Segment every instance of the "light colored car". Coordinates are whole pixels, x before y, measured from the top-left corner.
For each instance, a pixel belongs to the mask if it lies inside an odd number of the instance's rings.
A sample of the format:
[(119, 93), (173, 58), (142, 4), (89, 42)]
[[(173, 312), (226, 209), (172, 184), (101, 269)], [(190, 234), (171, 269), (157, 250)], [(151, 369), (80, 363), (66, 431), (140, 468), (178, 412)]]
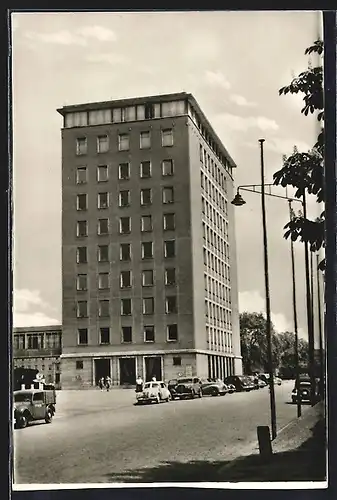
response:
[(153, 402), (158, 403), (164, 401), (168, 402), (172, 400), (171, 394), (165, 382), (161, 381), (152, 381), (150, 382), (146, 382), (143, 387), (143, 391), (136, 393), (136, 404), (144, 404)]

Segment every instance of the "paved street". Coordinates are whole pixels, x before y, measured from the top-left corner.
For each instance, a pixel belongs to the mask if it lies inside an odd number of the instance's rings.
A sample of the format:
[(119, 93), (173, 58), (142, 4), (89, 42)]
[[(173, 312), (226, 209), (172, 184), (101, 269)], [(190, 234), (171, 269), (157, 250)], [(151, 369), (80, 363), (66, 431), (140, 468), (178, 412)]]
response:
[[(57, 414), (52, 424), (38, 423), (23, 429), (14, 429), (15, 461), (15, 483), (80, 483), (176, 481), (180, 480), (199, 481), (209, 481), (208, 471), (212, 461), (222, 465), (242, 454), (248, 453), (252, 443), (256, 443), (256, 426), (269, 424), (269, 391), (265, 388), (249, 393), (238, 393), (215, 398), (205, 397), (201, 399), (171, 402), (148, 406), (134, 406), (135, 394), (132, 390), (114, 390), (110, 392), (90, 391), (65, 391), (58, 395)], [(284, 382), (282, 386), (275, 386), (279, 430), (296, 416), (296, 406), (289, 404), (293, 382)], [(188, 467), (188, 473), (183, 472)]]

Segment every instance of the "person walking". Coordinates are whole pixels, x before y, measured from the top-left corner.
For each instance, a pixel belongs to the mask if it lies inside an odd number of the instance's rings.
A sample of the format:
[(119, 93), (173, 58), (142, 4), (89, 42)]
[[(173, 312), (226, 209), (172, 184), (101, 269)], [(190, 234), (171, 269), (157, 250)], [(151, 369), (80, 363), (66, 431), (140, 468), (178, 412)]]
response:
[(156, 376), (153, 376), (152, 379), (153, 382), (156, 382), (157, 381)]
[(107, 392), (109, 392), (111, 385), (112, 381), (110, 377), (111, 376), (107, 376), (105, 380), (105, 385)]
[(103, 391), (104, 387), (104, 379), (105, 378), (101, 377), (98, 382), (98, 385), (101, 391)]
[(136, 380), (136, 392), (142, 392), (143, 388), (143, 380), (141, 376), (139, 374)]

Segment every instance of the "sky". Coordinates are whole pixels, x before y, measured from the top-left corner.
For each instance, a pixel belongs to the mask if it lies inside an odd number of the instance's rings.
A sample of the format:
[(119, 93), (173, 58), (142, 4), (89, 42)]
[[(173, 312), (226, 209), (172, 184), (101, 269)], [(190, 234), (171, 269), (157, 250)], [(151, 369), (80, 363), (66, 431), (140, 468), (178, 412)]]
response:
[[(193, 94), (237, 165), (234, 175), (235, 185), (261, 184), (259, 139), (264, 137), (266, 182), (272, 182), (272, 174), (282, 166), (282, 156), (291, 154), (294, 145), (306, 152), (314, 143), (318, 132), (316, 119), (300, 114), (302, 100), (297, 96), (278, 96), (278, 90), (309, 65), (304, 51), (321, 33), (321, 18), (319, 12), (287, 11), (249, 12), (212, 11), (208, 12), (179, 12), (31, 13), (19, 12), (12, 14), (12, 19), (13, 201), (13, 326), (39, 326), (61, 323), (61, 117), (55, 110), (65, 105), (185, 91)], [(242, 192), (247, 204), (237, 208), (235, 220), (237, 249), (240, 311), (265, 312), (261, 207), (260, 195)], [(283, 226), (288, 222), (288, 205), (285, 201), (266, 197), (272, 320), (277, 331), (293, 330), (291, 291), (291, 267), (289, 242), (283, 238)], [(300, 334), (306, 338), (306, 318), (303, 244), (295, 243), (298, 311)], [(323, 209), (309, 198), (309, 215), (315, 219)], [(285, 195), (283, 188), (273, 188), (273, 193)]]

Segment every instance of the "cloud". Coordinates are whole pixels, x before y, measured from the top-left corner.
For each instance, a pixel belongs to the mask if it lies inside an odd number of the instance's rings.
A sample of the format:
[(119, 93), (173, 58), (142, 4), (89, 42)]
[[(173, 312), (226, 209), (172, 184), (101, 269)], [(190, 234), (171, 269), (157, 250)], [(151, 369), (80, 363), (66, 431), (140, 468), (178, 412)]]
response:
[(83, 46), (87, 45), (87, 40), (82, 37), (65, 30), (61, 30), (61, 31), (50, 33), (27, 32), (26, 37), (32, 40), (46, 43), (64, 45), (78, 45)]
[(85, 46), (88, 45), (88, 39), (94, 39), (100, 42), (115, 41), (117, 38), (115, 34), (112, 30), (96, 25), (92, 26), (84, 26), (73, 32), (66, 30), (62, 30), (51, 33), (42, 33), (30, 31), (25, 34), (26, 37), (32, 40), (46, 43), (64, 45), (68, 46), (73, 45)]
[(283, 154), (289, 155), (293, 153), (294, 146), (296, 145), (299, 151), (306, 152), (313, 147), (303, 141), (294, 139), (280, 138), (275, 137), (265, 142), (265, 149), (278, 153)]
[(86, 59), (88, 62), (97, 63), (101, 63), (103, 62), (114, 65), (115, 64), (119, 64), (127, 62), (127, 58), (123, 56), (118, 54), (108, 53), (100, 53), (96, 54), (92, 54), (87, 56)]
[(116, 41), (117, 37), (115, 33), (111, 30), (103, 27), (101, 26), (96, 25), (92, 26), (85, 26), (76, 31), (80, 35), (81, 35), (86, 38), (93, 38), (99, 41)]
[(40, 292), (37, 290), (21, 289), (19, 290), (15, 290), (13, 296), (14, 294), (13, 301), (13, 309), (17, 312), (26, 312), (30, 310), (32, 306), (38, 306), (42, 308), (47, 308), (49, 307), (47, 303), (43, 301), (43, 300), (40, 296)]
[(224, 125), (228, 128), (233, 130), (240, 131), (246, 131), (252, 128), (257, 128), (264, 132), (269, 130), (274, 131), (278, 130), (279, 128), (278, 124), (274, 120), (261, 116), (254, 117), (252, 116), (248, 117), (244, 117), (227, 113), (216, 115), (215, 119), (219, 124)]
[(20, 289), (18, 290), (14, 290), (13, 297), (13, 323), (14, 327), (20, 327), (39, 326), (60, 324), (60, 320), (50, 316), (42, 310), (55, 310), (49, 304), (42, 299), (38, 290)]
[(231, 101), (239, 106), (248, 107), (253, 107), (257, 106), (257, 103), (248, 101), (245, 97), (237, 94), (232, 94), (229, 98)]
[[(239, 309), (240, 313), (246, 312), (251, 313), (263, 313), (265, 316), (265, 311), (266, 307), (265, 300), (260, 294), (257, 290), (239, 292)], [(287, 331), (292, 332), (294, 328), (292, 322), (289, 321), (284, 314), (280, 313), (275, 313), (271, 312), (271, 318), (274, 328), (277, 333), (281, 333)], [(301, 337), (305, 337), (305, 332), (300, 328), (298, 332)]]
[(215, 72), (211, 71), (206, 71), (205, 75), (205, 79), (208, 84), (212, 86), (220, 87), (224, 89), (228, 90), (232, 87), (231, 86), (229, 82), (223, 74), (219, 71)]
[(60, 320), (48, 316), (42, 312), (37, 312), (35, 313), (13, 313), (13, 327), (36, 327), (52, 325), (58, 325), (61, 323)]

